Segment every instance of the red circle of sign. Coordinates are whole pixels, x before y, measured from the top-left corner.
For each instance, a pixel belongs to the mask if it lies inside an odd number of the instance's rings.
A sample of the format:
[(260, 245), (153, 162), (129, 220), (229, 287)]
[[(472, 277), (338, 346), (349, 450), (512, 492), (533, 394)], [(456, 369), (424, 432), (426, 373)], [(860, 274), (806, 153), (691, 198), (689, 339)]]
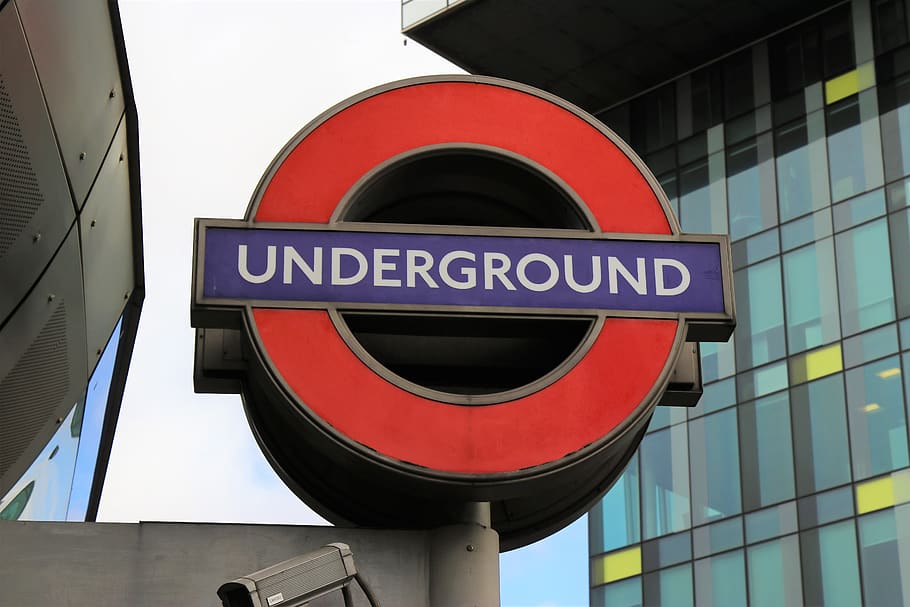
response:
[[(606, 437), (638, 410), (662, 378), (678, 340), (678, 320), (608, 319), (587, 354), (561, 378), (537, 392), (509, 402), (483, 406), (452, 405), (421, 397), (387, 382), (362, 362), (339, 336), (326, 311), (253, 309), (252, 317), (267, 360), (304, 405), (339, 433), (384, 456), (438, 472), (469, 474), (507, 473), (553, 463)], [(552, 171), (581, 197), (604, 232), (670, 234), (671, 226), (655, 191), (637, 166), (610, 138), (583, 118), (548, 98), (499, 84), (456, 80), (414, 83), (375, 92), (320, 119), (276, 165), (253, 212), (255, 222), (328, 222), (339, 201), (366, 172), (397, 154), (433, 144), (468, 143), (499, 147), (530, 159)]]

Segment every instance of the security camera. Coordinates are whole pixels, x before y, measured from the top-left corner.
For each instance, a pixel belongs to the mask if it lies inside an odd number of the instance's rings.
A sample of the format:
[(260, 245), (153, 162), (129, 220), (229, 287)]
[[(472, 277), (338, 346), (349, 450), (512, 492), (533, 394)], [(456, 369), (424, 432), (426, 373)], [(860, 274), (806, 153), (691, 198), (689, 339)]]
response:
[(342, 543), (332, 543), (318, 549), (271, 566), (224, 584), (216, 591), (224, 607), (296, 607), (304, 605), (331, 592), (339, 590), (343, 592), (346, 606), (351, 602), (348, 586), (355, 577), (372, 605), (376, 604), (369, 590), (358, 576), (349, 546)]

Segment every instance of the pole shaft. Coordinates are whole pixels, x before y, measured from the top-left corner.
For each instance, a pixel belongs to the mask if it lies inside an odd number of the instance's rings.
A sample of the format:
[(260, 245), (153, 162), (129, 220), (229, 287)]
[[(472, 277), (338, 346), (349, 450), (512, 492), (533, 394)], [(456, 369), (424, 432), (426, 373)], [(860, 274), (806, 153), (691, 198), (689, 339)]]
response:
[(499, 556), (499, 535), (490, 526), (490, 508), (488, 503), (474, 503), (467, 506), (456, 518), (457, 522), (432, 530), (430, 536), (429, 573), (430, 603), (433, 607), (500, 607)]

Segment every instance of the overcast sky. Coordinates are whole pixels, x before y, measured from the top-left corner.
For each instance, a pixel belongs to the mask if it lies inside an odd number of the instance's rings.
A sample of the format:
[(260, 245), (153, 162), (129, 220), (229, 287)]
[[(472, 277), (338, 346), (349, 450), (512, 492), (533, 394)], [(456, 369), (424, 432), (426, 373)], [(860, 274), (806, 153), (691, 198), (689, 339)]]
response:
[[(247, 0), (243, 1), (119, 0), (139, 118), (147, 293), (99, 515), (105, 521), (194, 521), (324, 524), (277, 477), (256, 447), (237, 396), (196, 395), (192, 389), (193, 332), (189, 324), (190, 267), (194, 217), (241, 218), (260, 177), (279, 150), (301, 127), (330, 106), (369, 87), (407, 77), (461, 71), (400, 34), (400, 0)], [(502, 557), (503, 606), (574, 606), (588, 604), (586, 528), (582, 520), (552, 538)]]

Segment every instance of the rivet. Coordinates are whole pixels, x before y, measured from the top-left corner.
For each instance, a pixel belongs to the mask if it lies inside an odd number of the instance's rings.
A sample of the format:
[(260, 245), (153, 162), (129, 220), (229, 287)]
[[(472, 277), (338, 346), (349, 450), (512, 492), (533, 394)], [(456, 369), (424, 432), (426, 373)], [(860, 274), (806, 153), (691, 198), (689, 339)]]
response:
[(63, 418), (57, 418), (56, 422), (57, 424), (61, 424), (63, 422)]
[(33, 236), (33, 242), (39, 242), (42, 236), (40, 233), (35, 233)]
[(116, 97), (116, 93), (114, 89), (110, 89), (112, 90), (109, 93), (109, 98), (112, 99)]
[(55, 293), (54, 295), (53, 293), (48, 295), (47, 300), (49, 302), (53, 301), (55, 298)]
[(125, 157), (124, 154), (120, 154), (119, 156), (119, 160), (120, 162), (124, 161)]
[(130, 293), (128, 292), (127, 291), (124, 295), (124, 298), (125, 300), (129, 298)]
[(85, 152), (81, 152), (79, 155), (79, 159), (80, 161), (85, 159), (86, 157), (86, 156)]
[(470, 544), (469, 543), (466, 547), (466, 550), (469, 552), (473, 552), (475, 549), (474, 545)]
[(92, 220), (90, 224), (90, 227), (95, 227), (96, 225), (96, 220)]
[(97, 349), (96, 351), (96, 355), (100, 355), (102, 351), (101, 349)]

